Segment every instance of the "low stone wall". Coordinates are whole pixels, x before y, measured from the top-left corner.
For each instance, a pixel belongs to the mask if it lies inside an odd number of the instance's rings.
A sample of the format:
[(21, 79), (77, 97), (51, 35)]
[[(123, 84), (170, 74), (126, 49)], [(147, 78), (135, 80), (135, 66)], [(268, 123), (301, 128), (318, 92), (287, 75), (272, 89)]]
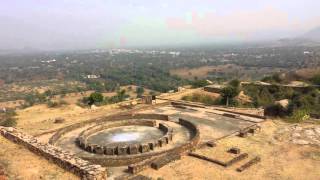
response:
[(107, 174), (106, 173), (106, 169), (98, 165), (91, 164), (91, 163), (75, 156), (74, 155), (60, 149), (49, 144), (40, 143), (37, 139), (32, 136), (23, 133), (13, 128), (0, 127), (0, 134), (6, 138), (16, 143), (24, 146), (32, 152), (42, 156), (68, 171), (72, 172), (80, 177), (85, 180), (102, 180), (106, 179)]
[(161, 123), (159, 124), (159, 128), (165, 135), (160, 138), (150, 142), (143, 142), (138, 144), (116, 145), (112, 146), (104, 145), (99, 145), (88, 142), (88, 137), (93, 134), (100, 131), (111, 128), (116, 127), (132, 125), (141, 126), (148, 126), (152, 127), (156, 126), (156, 121), (144, 120), (138, 120), (134, 119), (132, 120), (125, 120), (112, 122), (105, 124), (99, 124), (95, 126), (91, 127), (86, 130), (81, 132), (77, 140), (78, 145), (83, 149), (91, 153), (99, 154), (112, 155), (119, 155), (117, 156), (126, 155), (131, 155), (141, 153), (145, 153), (153, 150), (157, 148), (165, 145), (172, 141), (173, 133), (173, 129), (166, 125)]
[(168, 121), (168, 117), (167, 115), (157, 114), (131, 114), (126, 113), (128, 114), (119, 114), (103, 117), (99, 118), (91, 119), (90, 120), (74, 124), (61, 129), (56, 132), (49, 140), (49, 144), (50, 144), (54, 145), (62, 136), (70, 131), (95, 123), (103, 123), (109, 121), (127, 120), (132, 119), (142, 119), (161, 120)]
[(181, 155), (179, 154), (171, 154), (162, 158), (159, 158), (152, 162), (151, 165), (152, 168), (157, 170), (170, 163), (171, 162), (178, 160), (182, 159), (181, 158)]
[[(264, 110), (261, 114), (261, 115), (252, 114), (241, 112), (236, 111), (236, 109), (242, 109), (240, 108), (227, 108), (229, 109), (225, 108), (214, 108), (217, 110), (226, 112), (230, 113), (237, 114), (250, 117), (262, 119), (266, 119), (266, 116), (264, 116)], [(246, 109), (250, 110), (250, 108), (246, 108)], [(244, 109), (245, 109), (245, 108), (241, 108)]]
[[(179, 119), (179, 123), (189, 129), (191, 133), (190, 141), (182, 145), (166, 151), (162, 152), (158, 154), (152, 154), (154, 155), (150, 156), (145, 157), (136, 163), (132, 163), (132, 164), (128, 166), (128, 171), (133, 174), (134, 174), (138, 173), (147, 168), (150, 167), (153, 162), (160, 158), (172, 156), (176, 157), (176, 156), (186, 152), (189, 151), (193, 151), (197, 146), (200, 140), (200, 132), (197, 126), (191, 122), (183, 119)], [(131, 159), (127, 159), (127, 161), (133, 160)]]

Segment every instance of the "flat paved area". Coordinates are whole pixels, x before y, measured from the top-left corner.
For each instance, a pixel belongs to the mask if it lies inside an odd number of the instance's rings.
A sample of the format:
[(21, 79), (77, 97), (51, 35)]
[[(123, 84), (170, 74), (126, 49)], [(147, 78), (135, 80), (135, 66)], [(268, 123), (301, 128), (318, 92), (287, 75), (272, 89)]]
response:
[(234, 133), (244, 128), (254, 125), (256, 123), (236, 118), (227, 117), (222, 115), (224, 112), (219, 111), (211, 109), (198, 108), (192, 107), (184, 109), (185, 108), (178, 108), (168, 105), (169, 106), (159, 107), (159, 108), (140, 112), (142, 113), (151, 113), (166, 114), (170, 116), (170, 120), (176, 121), (180, 118), (182, 118), (192, 122), (199, 127), (200, 131), (201, 142), (205, 142), (211, 140), (218, 139), (223, 137)]

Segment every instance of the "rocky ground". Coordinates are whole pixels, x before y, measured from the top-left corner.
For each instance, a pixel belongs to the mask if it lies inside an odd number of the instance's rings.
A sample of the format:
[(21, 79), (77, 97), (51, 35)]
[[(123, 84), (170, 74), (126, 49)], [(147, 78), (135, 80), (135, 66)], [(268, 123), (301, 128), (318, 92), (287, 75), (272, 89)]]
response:
[(293, 125), (285, 127), (280, 129), (275, 133), (275, 137), (277, 140), (290, 142), (294, 144), (301, 145), (310, 145), (319, 146), (320, 148), (320, 125), (299, 124), (298, 124)]

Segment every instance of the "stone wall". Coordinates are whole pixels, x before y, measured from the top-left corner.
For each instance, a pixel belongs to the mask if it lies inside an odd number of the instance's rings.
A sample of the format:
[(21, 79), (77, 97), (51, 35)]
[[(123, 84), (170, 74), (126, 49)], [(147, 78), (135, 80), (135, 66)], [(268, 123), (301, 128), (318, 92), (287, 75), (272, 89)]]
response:
[[(191, 135), (190, 140), (186, 143), (182, 145), (166, 151), (162, 152), (158, 154), (153, 154), (153, 156), (148, 156), (148, 158), (140, 159), (141, 160), (136, 162), (138, 163), (132, 163), (132, 164), (128, 166), (128, 171), (133, 174), (135, 174), (151, 166), (151, 164), (157, 160), (157, 159), (161, 159), (165, 157), (172, 157), (170, 156), (176, 157), (176, 156), (189, 151), (193, 151), (197, 146), (200, 140), (200, 134), (199, 130), (197, 126), (191, 122), (183, 119), (179, 119), (179, 124), (180, 124), (186, 127), (191, 131)], [(133, 160), (131, 159), (127, 159), (127, 161)]]
[(0, 134), (6, 138), (20, 145), (24, 146), (32, 152), (42, 156), (66, 170), (71, 172), (77, 175), (82, 179), (87, 180), (102, 180), (106, 179), (106, 169), (98, 165), (91, 164), (91, 163), (75, 156), (74, 155), (60, 149), (49, 144), (42, 143), (38, 142), (38, 140), (32, 136), (23, 133), (13, 128), (0, 127)]

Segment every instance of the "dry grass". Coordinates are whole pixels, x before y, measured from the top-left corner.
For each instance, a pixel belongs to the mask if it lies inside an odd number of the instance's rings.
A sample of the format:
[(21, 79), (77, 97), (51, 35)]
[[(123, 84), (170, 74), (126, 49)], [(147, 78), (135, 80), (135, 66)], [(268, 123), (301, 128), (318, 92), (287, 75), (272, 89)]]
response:
[(309, 79), (313, 77), (315, 75), (320, 73), (320, 68), (318, 67), (314, 68), (306, 68), (300, 69), (295, 72), (298, 76), (305, 79)]
[(179, 76), (180, 77), (188, 79), (193, 79), (194, 77), (203, 78), (207, 77), (208, 73), (211, 72), (217, 72), (228, 71), (233, 70), (239, 68), (238, 66), (229, 64), (228, 65), (210, 66), (203, 66), (203, 67), (188, 69), (190, 68), (182, 68), (171, 70), (170, 69), (170, 74)]
[(45, 159), (34, 154), (29, 151), (21, 146), (15, 144), (11, 142), (0, 136), (0, 143), (2, 147), (0, 150), (0, 164), (4, 165), (5, 170), (6, 169), (9, 179), (29, 180), (42, 179), (58, 179), (75, 180), (79, 178), (72, 174), (64, 170), (52, 163), (51, 163)]

